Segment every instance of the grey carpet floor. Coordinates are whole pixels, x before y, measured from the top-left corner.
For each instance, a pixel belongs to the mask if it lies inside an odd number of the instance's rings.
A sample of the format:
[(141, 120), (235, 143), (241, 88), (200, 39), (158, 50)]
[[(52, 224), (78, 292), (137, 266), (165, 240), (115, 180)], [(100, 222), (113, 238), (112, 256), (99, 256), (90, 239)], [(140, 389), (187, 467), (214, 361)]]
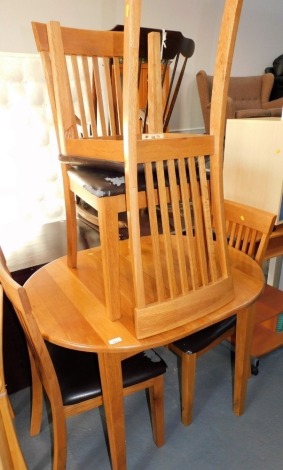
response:
[[(145, 394), (140, 392), (125, 399), (127, 462), (129, 470), (277, 470), (283, 470), (283, 347), (260, 359), (259, 374), (249, 379), (245, 414), (240, 417), (233, 416), (232, 407), (232, 374), (230, 352), (225, 346), (221, 345), (198, 359), (197, 376), (193, 424), (185, 428), (180, 421), (180, 411), (178, 369), (178, 360), (169, 350), (161, 348), (159, 351), (168, 364), (168, 369), (165, 379), (165, 414), (166, 442), (164, 446), (158, 449), (153, 443), (149, 416)], [(68, 447), (67, 470), (111, 470), (105, 437), (103, 410), (96, 409), (79, 416), (69, 418), (67, 422), (68, 432)], [(25, 389), (10, 396), (15, 413), (15, 424), (21, 445), (29, 470), (50, 470), (52, 460), (50, 430), (46, 409), (41, 433), (35, 437), (29, 437), (30, 389)]]

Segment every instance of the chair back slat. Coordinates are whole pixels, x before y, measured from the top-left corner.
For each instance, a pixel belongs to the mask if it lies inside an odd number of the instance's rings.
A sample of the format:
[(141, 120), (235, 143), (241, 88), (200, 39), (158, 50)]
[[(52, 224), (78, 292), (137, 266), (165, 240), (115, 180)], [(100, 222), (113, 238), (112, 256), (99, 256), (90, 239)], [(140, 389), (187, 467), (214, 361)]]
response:
[[(82, 134), (85, 138), (88, 134), (87, 125), (87, 117), (84, 105), (83, 91), (82, 89), (80, 75), (78, 60), (77, 56), (71, 56), (72, 72), (73, 77), (74, 85), (73, 93), (75, 93), (79, 111), (76, 112), (80, 117), (80, 123)], [(83, 71), (86, 76), (87, 74), (85, 68), (84, 67)], [(87, 75), (85, 78), (85, 82), (87, 85)], [(76, 132), (76, 138), (78, 135)]]

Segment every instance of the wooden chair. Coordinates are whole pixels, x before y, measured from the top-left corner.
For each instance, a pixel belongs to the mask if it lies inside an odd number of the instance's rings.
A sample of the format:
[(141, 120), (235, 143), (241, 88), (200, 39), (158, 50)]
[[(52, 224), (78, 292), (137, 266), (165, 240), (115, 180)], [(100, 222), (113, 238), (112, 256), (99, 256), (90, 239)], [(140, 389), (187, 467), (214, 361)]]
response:
[[(162, 117), (162, 93), (159, 54), (159, 42), (155, 32), (150, 34), (148, 83), (149, 95), (149, 134), (144, 137), (138, 136), (133, 124), (138, 112), (136, 89), (131, 85), (137, 81), (138, 73), (138, 65), (135, 58), (138, 46), (137, 22), (128, 20), (128, 30), (125, 26), (125, 43), (130, 49), (124, 52), (124, 155), (126, 163), (126, 190), (128, 217), (136, 300), (135, 312), (136, 334), (140, 339), (182, 325), (190, 320), (199, 318), (230, 302), (235, 296), (229, 262), (226, 240), (223, 199), (222, 176), (223, 140), (225, 115), (223, 111), (226, 99), (233, 47), (240, 7), (240, 3), (233, 0), (227, 2), (233, 11), (235, 23), (231, 25), (223, 20), (215, 76), (212, 105), (212, 126), (210, 135), (163, 134)], [(152, 261), (145, 266), (143, 262), (143, 246), (145, 242), (140, 236), (139, 201), (137, 179), (139, 164), (143, 164), (146, 178), (146, 191), (151, 233), (145, 255), (148, 261), (148, 250), (152, 250)], [(168, 211), (172, 206), (175, 234), (171, 234)], [(160, 208), (161, 224), (160, 228), (156, 208), (157, 204)], [(146, 274), (156, 274), (154, 283)], [(206, 163), (210, 161), (210, 174), (206, 170)], [(214, 229), (212, 225), (212, 207), (214, 218)], [(183, 234), (182, 220), (186, 228)], [(137, 41), (133, 44), (133, 36)]]
[[(37, 47), (41, 57), (57, 136), (61, 165), (66, 210), (68, 263), (70, 267), (76, 267), (77, 259), (77, 231), (76, 210), (87, 220), (95, 224), (98, 219), (106, 284), (109, 316), (114, 320), (120, 316), (118, 292), (119, 277), (118, 266), (118, 250), (112, 241), (119, 239), (118, 213), (126, 211), (123, 167), (123, 158), (115, 159), (115, 147), (122, 147), (122, 68), (120, 61), (124, 53), (124, 33), (116, 31), (91, 31), (62, 27), (57, 23), (50, 23), (49, 28), (50, 37), (48, 37), (47, 24), (33, 22), (32, 25)], [(82, 206), (75, 205), (77, 198), (86, 203), (98, 213), (93, 220), (89, 212), (82, 211)], [(85, 155), (80, 147), (91, 142), (95, 145), (95, 149)], [(75, 147), (70, 148), (66, 143), (66, 137), (71, 139)], [(51, 47), (53, 51), (52, 66), (51, 63)]]
[(24, 459), (17, 437), (13, 423), (13, 414), (5, 386), (5, 382), (3, 362), (3, 290), (0, 285), (0, 468), (4, 470), (23, 470), (27, 469)]
[[(66, 349), (44, 341), (37, 326), (30, 303), (25, 290), (12, 279), (8, 271), (3, 253), (0, 248), (0, 282), (4, 291), (14, 307), (16, 313), (26, 338), (31, 362), (32, 380), (32, 402), (31, 435), (37, 434), (40, 430), (43, 398), (42, 389), (44, 389), (49, 400), (52, 415), (54, 448), (53, 453), (53, 470), (62, 470), (66, 468), (67, 437), (66, 432), (66, 418), (103, 405), (103, 399), (100, 380), (98, 361), (96, 354)], [(158, 447), (164, 444), (164, 408), (163, 375), (166, 370), (166, 364), (154, 350), (149, 350), (124, 359), (122, 367), (124, 390), (124, 396), (142, 390), (149, 390), (152, 425), (154, 441)], [(15, 462), (21, 460), (13, 435), (6, 401), (4, 411), (4, 425), (8, 432), (7, 436), (15, 454)], [(24, 464), (15, 468), (24, 469)]]
[[(66, 206), (67, 234), (67, 249), (69, 265), (75, 268), (77, 260), (77, 236), (76, 213), (93, 224), (99, 226), (101, 244), (103, 252), (109, 316), (113, 319), (120, 318), (119, 301), (118, 245), (119, 227), (126, 227), (125, 219), (118, 221), (118, 215), (126, 211), (124, 175), (124, 160), (115, 156), (116, 147), (122, 147), (122, 76), (123, 40), (124, 34), (120, 27), (112, 31), (88, 31), (57, 26), (51, 24), (49, 29), (55, 31), (49, 44), (46, 24), (33, 22), (32, 25), (37, 47), (42, 59), (59, 144)], [(163, 62), (163, 76), (164, 126), (168, 127), (188, 59), (194, 53), (194, 42), (178, 32), (168, 31)], [(83, 156), (81, 146), (82, 140), (93, 139), (98, 145), (101, 138), (109, 139), (101, 155), (101, 146)], [(141, 28), (141, 35), (143, 39), (143, 46), (140, 52), (143, 60), (147, 53), (146, 40), (149, 28)], [(70, 133), (77, 146), (71, 150), (65, 146), (65, 132), (70, 138)], [(139, 191), (144, 191), (144, 175), (142, 169), (139, 178)], [(176, 70), (183, 57), (182, 69), (177, 80)], [(140, 195), (140, 207), (145, 207), (146, 203), (145, 198)], [(174, 63), (171, 79), (169, 77), (169, 64)], [(53, 70), (50, 58), (50, 48), (53, 48)], [(72, 53), (72, 67), (68, 61)], [(65, 106), (63, 115), (60, 103)], [(147, 115), (143, 122), (147, 123)], [(114, 247), (114, 239), (118, 243)]]
[[(125, 42), (127, 49), (124, 53), (124, 153), (126, 164), (126, 193), (128, 213), (129, 242), (135, 297), (135, 332), (139, 339), (150, 337), (189, 323), (199, 325), (199, 329), (237, 315), (237, 329), (245, 339), (245, 353), (242, 364), (237, 360), (235, 375), (241, 382), (241, 397), (237, 405), (237, 413), (242, 414), (247, 380), (250, 373), (248, 358), (253, 321), (253, 306), (242, 305), (239, 283), (243, 282), (230, 267), (230, 256), (238, 256), (232, 248), (228, 247), (224, 208), (222, 172), (225, 120), (228, 86), (235, 40), (242, 4), (242, 0), (227, 0), (224, 8), (217, 50), (211, 105), (210, 133), (205, 135), (163, 134), (161, 113), (162, 105), (162, 89), (160, 81), (159, 42), (154, 33), (150, 33), (148, 86), (149, 92), (149, 135), (139, 137), (133, 125), (138, 111), (136, 91), (132, 84), (136, 83), (138, 74), (137, 54), (138, 46), (138, 20), (133, 18), (133, 9), (138, 17), (139, 2), (126, 0)], [(149, 215), (150, 237), (141, 237), (141, 227), (137, 178), (140, 164), (144, 165), (146, 181), (146, 193)], [(249, 315), (251, 319), (245, 327), (241, 326), (243, 318)], [(171, 232), (170, 218), (172, 212), (175, 232)], [(161, 223), (157, 216), (157, 205), (160, 209)]]
[[(181, 386), (182, 418), (183, 424), (187, 425), (192, 422), (195, 380), (197, 358), (213, 348), (224, 340), (229, 338), (235, 334), (236, 320), (236, 314), (229, 318), (201, 330), (174, 343), (169, 346), (181, 359)], [(261, 265), (264, 259), (265, 254), (270, 235), (274, 226), (276, 215), (261, 210), (226, 200), (224, 202), (226, 225), (226, 229), (229, 246), (246, 253), (254, 259)], [(257, 318), (257, 311), (258, 301), (255, 308), (255, 318)]]

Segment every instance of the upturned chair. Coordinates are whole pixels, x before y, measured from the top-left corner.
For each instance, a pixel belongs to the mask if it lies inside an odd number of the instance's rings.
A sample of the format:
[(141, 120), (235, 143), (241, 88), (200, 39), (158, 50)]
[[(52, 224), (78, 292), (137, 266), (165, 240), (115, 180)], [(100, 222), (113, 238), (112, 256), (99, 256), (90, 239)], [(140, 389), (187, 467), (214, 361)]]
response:
[[(181, 413), (183, 425), (189, 425), (192, 421), (197, 358), (233, 335), (235, 335), (236, 323), (236, 314), (230, 317), (173, 343), (169, 346), (181, 359)], [(229, 246), (246, 253), (261, 265), (264, 259), (269, 239), (271, 233), (276, 219), (276, 215), (251, 207), (234, 202), (225, 200), (224, 204), (226, 224), (226, 229)], [(255, 321), (257, 321), (257, 303), (255, 309)]]
[[(44, 341), (38, 328), (25, 288), (16, 283), (9, 274), (3, 253), (0, 247), (0, 282), (4, 291), (14, 308), (26, 338), (31, 362), (32, 382), (31, 435), (39, 434), (42, 418), (43, 388), (48, 398), (51, 410), (53, 429), (53, 470), (62, 470), (66, 468), (67, 443), (66, 424), (66, 418), (103, 405), (103, 400), (97, 355), (93, 353), (88, 353), (64, 348)], [(124, 396), (142, 390), (149, 390), (151, 414), (154, 441), (158, 447), (164, 444), (164, 408), (163, 375), (166, 370), (166, 365), (162, 358), (153, 350), (149, 350), (124, 359), (122, 366)], [(22, 466), (15, 465), (15, 469), (25, 469), (24, 463), (13, 439), (13, 435), (9, 433), (8, 438), (12, 447), (17, 453), (14, 457), (16, 463), (22, 462)], [(6, 429), (12, 431), (9, 421), (8, 404), (4, 403), (5, 407), (3, 416), (8, 419), (4, 424)]]
[[(223, 112), (227, 92), (233, 45), (234, 26), (224, 21), (221, 33), (227, 36), (224, 40), (221, 36), (216, 66), (216, 77), (214, 83), (212, 113), (212, 126), (210, 135), (163, 134), (162, 119), (162, 92), (159, 53), (159, 40), (155, 33), (150, 33), (148, 86), (149, 94), (149, 135), (138, 136), (134, 124), (138, 110), (136, 89), (132, 84), (137, 82), (138, 72), (138, 65), (135, 59), (138, 48), (138, 36), (136, 32), (126, 30), (125, 44), (131, 49), (125, 51), (124, 62), (124, 156), (126, 163), (126, 190), (129, 232), (136, 300), (135, 311), (136, 333), (139, 338), (149, 336), (184, 324), (190, 320), (199, 318), (230, 302), (235, 297), (226, 241), (222, 183), (221, 179), (224, 126), (225, 116)], [(137, 183), (138, 167), (142, 163), (144, 167), (150, 227), (150, 236), (148, 241), (141, 237), (138, 187)], [(174, 225), (174, 235), (171, 234), (169, 211), (173, 213)], [(227, 4), (237, 11), (241, 7), (233, 0)], [(159, 222), (156, 209), (157, 204), (160, 209), (161, 225)], [(206, 171), (206, 163), (210, 161), (210, 173)], [(148, 278), (149, 273), (154, 275), (154, 281)], [(132, 28), (137, 27), (133, 20)], [(149, 250), (152, 257), (149, 263)], [(212, 208), (214, 223), (212, 227)], [(237, 13), (233, 19), (237, 22)], [(133, 45), (133, 36), (137, 41)], [(184, 235), (182, 223), (186, 229)], [(146, 266), (143, 262), (146, 255)]]
[(10, 470), (26, 470), (27, 468), (16, 434), (13, 422), (13, 414), (9, 399), (6, 391), (4, 371), (3, 358), (3, 290), (0, 284), (0, 468)]
[[(58, 141), (65, 198), (67, 230), (67, 250), (69, 266), (75, 268), (77, 261), (77, 232), (76, 213), (99, 228), (107, 293), (109, 316), (113, 319), (120, 318), (118, 254), (119, 227), (126, 226), (125, 220), (118, 220), (118, 215), (126, 211), (124, 169), (124, 158), (117, 159), (117, 148), (121, 149), (123, 132), (122, 117), (122, 84), (124, 47), (123, 40), (124, 34), (120, 27), (114, 31), (89, 31), (62, 27), (57, 23), (45, 24), (33, 22), (32, 25), (37, 48), (41, 55)], [(194, 52), (194, 42), (177, 32), (168, 31), (163, 49), (162, 61), (164, 126), (167, 130), (177, 97), (187, 62)], [(147, 206), (144, 194), (144, 173), (141, 167), (139, 176), (140, 208)], [(147, 110), (143, 115), (143, 125), (137, 115), (137, 126), (147, 126)], [(85, 152), (85, 143), (95, 140), (95, 146)], [(139, 32), (145, 39), (150, 29), (142, 27)], [(66, 138), (72, 137), (72, 149), (66, 144)], [(147, 47), (141, 49), (142, 60), (147, 52)], [(177, 66), (183, 63), (177, 79)], [(169, 75), (169, 63), (173, 73)], [(89, 209), (84, 210), (85, 204)]]
[[(195, 331), (236, 315), (236, 328), (239, 334), (236, 338), (236, 352), (241, 350), (240, 341), (245, 341), (245, 352), (241, 363), (236, 359), (235, 382), (240, 383), (241, 397), (237, 403), (237, 415), (242, 413), (247, 382), (250, 372), (249, 354), (254, 314), (252, 302), (242, 304), (241, 291), (247, 287), (245, 275), (241, 275), (231, 268), (230, 259), (238, 256), (235, 249), (228, 247), (224, 208), (222, 170), (226, 105), (233, 52), (242, 4), (242, 0), (227, 0), (224, 8), (218, 44), (212, 94), (209, 135), (166, 134), (162, 133), (162, 89), (160, 81), (159, 42), (154, 33), (150, 33), (148, 86), (149, 92), (149, 134), (139, 137), (133, 124), (138, 113), (137, 94), (133, 84), (137, 83), (138, 71), (137, 57), (138, 43), (138, 21), (131, 18), (132, 10), (138, 11), (139, 3), (128, 0), (126, 7), (129, 16), (125, 30), (125, 43), (127, 47), (124, 58), (124, 147), (126, 190), (128, 217), (130, 258), (132, 265), (135, 299), (134, 312), (136, 336), (141, 340), (188, 324), (195, 325)], [(150, 237), (142, 237), (137, 179), (139, 164), (144, 165), (149, 221)], [(251, 317), (243, 328), (243, 318)], [(173, 214), (174, 234), (170, 220)], [(160, 213), (161, 223), (157, 215), (157, 205)]]

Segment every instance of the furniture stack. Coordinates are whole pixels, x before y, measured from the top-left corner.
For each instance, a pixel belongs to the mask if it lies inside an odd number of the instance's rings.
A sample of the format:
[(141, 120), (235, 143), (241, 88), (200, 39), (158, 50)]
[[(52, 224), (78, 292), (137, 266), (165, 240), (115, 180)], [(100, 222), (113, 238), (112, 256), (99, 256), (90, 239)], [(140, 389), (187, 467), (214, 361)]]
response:
[[(235, 415), (243, 414), (250, 367), (250, 354), (254, 321), (254, 304), (263, 290), (264, 280), (262, 269), (256, 261), (256, 241), (264, 249), (274, 221), (273, 214), (261, 214), (266, 223), (259, 236), (257, 228), (243, 223), (243, 205), (237, 208), (226, 201), (226, 218), (222, 183), (225, 116), (229, 78), (242, 0), (226, 0), (219, 37), (211, 102), (209, 134), (203, 135), (164, 133), (162, 78), (160, 55), (160, 34), (152, 31), (148, 36), (148, 100), (147, 133), (140, 133), (138, 93), (141, 0), (124, 0), (125, 30), (101, 32), (62, 27), (58, 22), (52, 21), (46, 25), (34, 24), (34, 31), (45, 69), (62, 164), (67, 220), (67, 256), (55, 260), (40, 269), (21, 287), (11, 279), (2, 255), (0, 270), (1, 284), (14, 306), (28, 342), (32, 373), (32, 405), (31, 434), (39, 433), (44, 389), (51, 405), (54, 443), (53, 469), (65, 469), (67, 448), (65, 417), (104, 404), (112, 470), (126, 470), (124, 396), (131, 391), (149, 388), (154, 441), (159, 446), (164, 444), (164, 427), (163, 378), (166, 368), (165, 361), (151, 349), (174, 343), (191, 335), (229, 320), (236, 331), (236, 348), (233, 408)], [(78, 251), (75, 194), (91, 204), (98, 211), (101, 245), (93, 249)], [(96, 177), (96, 170), (87, 171), (88, 162), (96, 164), (97, 171), (112, 165), (124, 168), (124, 181), (103, 173), (102, 179), (119, 188), (120, 182), (125, 185), (116, 193), (93, 194), (89, 180)], [(127, 211), (128, 240), (119, 240), (118, 214)], [(145, 236), (141, 229), (144, 211), (148, 212), (149, 232)], [(123, 59), (123, 80), (121, 80), (121, 55)]]

